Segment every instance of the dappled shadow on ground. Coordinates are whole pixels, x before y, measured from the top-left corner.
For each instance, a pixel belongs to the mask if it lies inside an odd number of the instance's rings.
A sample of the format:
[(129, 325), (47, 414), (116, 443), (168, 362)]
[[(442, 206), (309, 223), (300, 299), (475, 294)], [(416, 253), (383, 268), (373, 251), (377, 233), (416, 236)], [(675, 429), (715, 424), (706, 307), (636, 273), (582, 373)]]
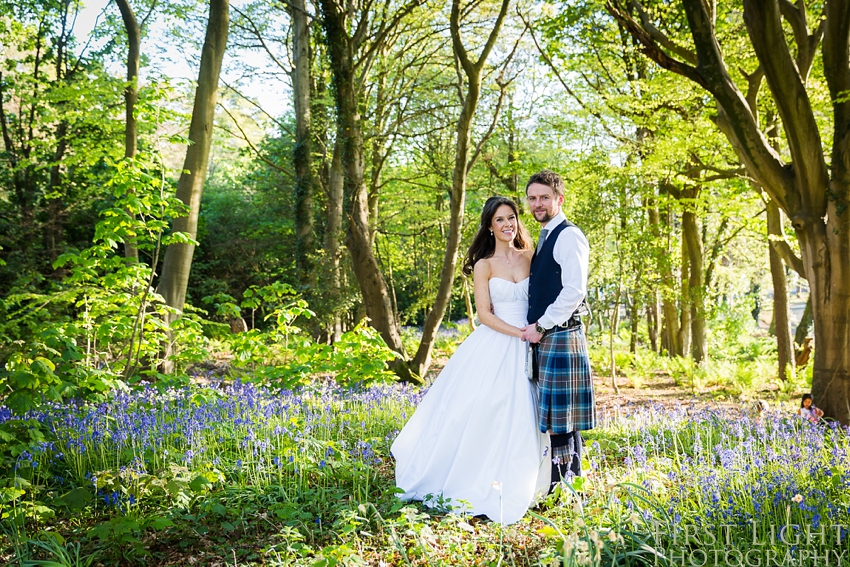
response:
[(644, 377), (640, 388), (635, 388), (628, 378), (617, 376), (617, 386), (619, 391), (615, 391), (611, 378), (594, 373), (594, 387), (599, 418), (612, 418), (639, 409), (651, 406), (657, 410), (684, 407), (697, 412), (705, 409), (742, 410), (748, 413), (756, 413), (768, 409), (795, 412), (797, 407), (796, 398), (785, 399), (789, 396), (781, 396), (776, 385), (771, 385), (751, 396), (736, 395), (720, 387), (694, 389), (677, 383), (669, 374), (657, 373)]

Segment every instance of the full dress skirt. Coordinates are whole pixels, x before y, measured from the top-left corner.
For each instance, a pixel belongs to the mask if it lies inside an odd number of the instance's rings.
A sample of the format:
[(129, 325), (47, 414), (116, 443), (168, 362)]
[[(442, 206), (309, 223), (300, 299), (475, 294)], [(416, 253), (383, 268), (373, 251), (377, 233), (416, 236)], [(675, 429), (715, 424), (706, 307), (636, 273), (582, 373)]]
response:
[[(509, 525), (519, 520), (533, 503), (548, 491), (551, 469), (547, 435), (539, 432), (537, 426), (537, 404), (535, 387), (526, 376), (527, 343), (480, 325), (460, 346), (441, 372), (393, 444), (391, 450), (396, 460), (396, 485), (403, 490), (402, 499), (433, 502), (440, 496), (457, 512), (485, 515), (494, 521)], [(493, 277), (489, 283), (494, 312), (502, 320), (519, 327), (525, 326), (528, 301), (528, 279), (517, 283)]]

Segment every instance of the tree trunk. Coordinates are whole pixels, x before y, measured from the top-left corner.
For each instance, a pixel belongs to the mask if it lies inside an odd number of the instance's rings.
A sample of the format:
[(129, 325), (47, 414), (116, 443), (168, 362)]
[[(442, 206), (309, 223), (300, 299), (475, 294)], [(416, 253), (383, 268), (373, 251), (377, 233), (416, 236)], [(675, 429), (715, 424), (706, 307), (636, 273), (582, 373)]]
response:
[(351, 257), (353, 271), (361, 289), (366, 315), (370, 318), (372, 326), (379, 331), (388, 347), (400, 355), (401, 360), (394, 363), (393, 367), (403, 381), (422, 382), (419, 377), (411, 374), (407, 365), (407, 356), (400, 335), (400, 329), (394, 317), (389, 290), (372, 249), (368, 205), (368, 189), (365, 182), (365, 160), (360, 103), (354, 57), (355, 44), (348, 34), (347, 15), (334, 0), (320, 0), (333, 80), (343, 174), (343, 188), (348, 216), (346, 232), (346, 244)]
[[(686, 248), (688, 259), (688, 281), (687, 292), (690, 309), (691, 337), (691, 356), (695, 363), (700, 364), (706, 360), (707, 351), (706, 323), (704, 302), (705, 292), (703, 285), (703, 247), (695, 212), (691, 210), (684, 210), (682, 217), (682, 224), (683, 240), (687, 242)], [(692, 200), (697, 198), (697, 192), (687, 195)]]
[(372, 119), (374, 123), (373, 128), (376, 132), (371, 139), (371, 152), (368, 197), (368, 204), (370, 219), (370, 241), (373, 247), (375, 246), (379, 216), (380, 182), (383, 165), (389, 154), (384, 138), (381, 134), (385, 128), (388, 111), (386, 104), (386, 72), (383, 68), (373, 84), (375, 101)]
[[(198, 80), (189, 132), (190, 144), (187, 149), (182, 173), (179, 179), (176, 195), (188, 208), (187, 216), (174, 219), (173, 232), (182, 232), (194, 239), (197, 234), (198, 218), (203, 188), (208, 166), (221, 65), (227, 41), (229, 26), (229, 0), (210, 0), (209, 16), (202, 53)], [(166, 250), (159, 287), (159, 291), (169, 306), (177, 310), (177, 314), (165, 317), (169, 325), (180, 316), (185, 302), (189, 277), (195, 245), (188, 243), (170, 243)], [(166, 353), (165, 370), (171, 370)]]
[(657, 291), (653, 290), (649, 296), (649, 300), (646, 305), (646, 313), (648, 332), (651, 348), (653, 352), (660, 353), (658, 341), (659, 335), (658, 323), (660, 318)]
[(809, 293), (801, 319), (795, 331), (795, 343), (801, 347), (808, 335), (813, 322), (812, 305), (812, 298), (811, 293)]
[[(847, 241), (850, 233), (850, 214), (840, 215), (836, 209), (836, 203), (830, 201), (828, 217), (835, 228), (814, 220), (809, 230), (798, 230), (798, 236), (811, 289), (815, 340), (812, 391), (815, 404), (824, 411), (825, 415), (838, 420), (844, 424), (850, 423), (850, 272), (850, 246)], [(832, 183), (830, 189), (837, 195), (847, 187)]]
[(629, 349), (632, 354), (636, 353), (638, 340), (641, 305), (634, 291), (629, 294), (630, 304), (630, 345)]
[[(327, 221), (325, 246), (326, 256), (330, 264), (329, 274), (331, 279), (328, 283), (335, 306), (340, 305), (343, 291), (341, 271), (341, 261), (340, 238), (342, 228), (344, 192), (343, 188), (344, 178), (342, 167), (340, 138), (338, 134), (334, 146), (328, 181)], [(342, 317), (336, 306), (334, 309), (332, 327), (329, 333), (334, 343), (339, 340), (343, 331)]]
[(791, 338), (788, 291), (785, 266), (780, 255), (776, 250), (771, 241), (771, 237), (781, 237), (781, 212), (773, 200), (767, 202), (767, 220), (769, 261), (773, 285), (773, 323), (774, 331), (777, 341), (778, 365), (778, 378), (785, 382), (794, 371), (794, 352)]
[(433, 343), (449, 303), (456, 270), (458, 249), (460, 244), (468, 173), (471, 167), (470, 158), (470, 137), (475, 113), (479, 102), (481, 85), (481, 71), (498, 36), (507, 11), (510, 0), (502, 0), (501, 9), (496, 22), (478, 59), (474, 63), (470, 60), (460, 35), (460, 0), (453, 0), (452, 6), (450, 26), (454, 54), (464, 72), (467, 83), (467, 90), (462, 109), (457, 125), (456, 153), (452, 181), (450, 209), (450, 221), (443, 263), (440, 273), (440, 281), (433, 307), (426, 318), (419, 347), (410, 365), (413, 372), (420, 376), (424, 375), (430, 365)]
[(53, 158), (53, 164), (50, 169), (48, 193), (56, 195), (48, 200), (48, 218), (44, 228), (44, 241), (48, 259), (51, 264), (58, 258), (61, 244), (64, 239), (64, 217), (66, 213), (62, 198), (61, 175), (61, 162), (67, 149), (67, 122), (61, 121), (57, 128), (56, 135), (57, 145)]
[[(641, 49), (661, 66), (685, 76), (711, 93), (728, 128), (724, 131), (749, 172), (791, 220), (798, 237), (807, 279), (810, 283), (816, 342), (812, 390), (815, 402), (830, 417), (850, 424), (850, 228), (847, 188), (850, 184), (850, 99), (845, 94), (850, 91), (850, 2), (826, 2), (817, 29), (809, 32), (805, 3), (753, 0), (743, 1), (743, 14), (748, 37), (770, 91), (784, 131), (790, 163), (771, 147), (757, 120), (757, 99), (748, 100), (732, 80), (716, 35), (714, 5), (703, 0), (682, 0), (695, 50), (693, 57), (696, 67), (674, 59), (657, 45), (651, 34), (629, 17), (615, 0), (606, 5), (618, 21), (642, 45)], [(831, 155), (827, 157), (819, 123), (822, 115), (816, 116), (806, 80), (821, 37), (824, 75), (830, 94), (833, 125)], [(788, 38), (793, 37), (796, 45), (793, 53)]]
[(617, 382), (617, 370), (614, 343), (614, 338), (617, 334), (617, 329), (619, 322), (619, 311), (622, 287), (621, 282), (621, 278), (618, 278), (617, 288), (611, 315), (609, 329), (609, 360), (611, 381), (615, 394), (619, 394), (619, 388)]
[(690, 255), (688, 249), (688, 242), (683, 233), (681, 240), (681, 249), (680, 300), (681, 304), (679, 334), (677, 338), (679, 349), (678, 355), (685, 357), (690, 356), (691, 338), (691, 322), (692, 318), (690, 288)]
[(292, 79), (296, 122), (293, 161), (295, 176), (295, 199), (296, 267), (298, 279), (303, 287), (309, 287), (313, 271), (310, 258), (314, 252), (314, 229), (313, 214), (314, 182), (312, 168), (311, 95), (311, 77), (310, 28), (304, 0), (292, 0), (289, 10), (292, 21), (293, 48), (293, 62)]
[(663, 319), (662, 328), (662, 348), (666, 349), (668, 356), (672, 357), (680, 354), (679, 329), (678, 310), (674, 299), (675, 291), (675, 280), (670, 262), (669, 249), (665, 249), (661, 244), (662, 234), (662, 219), (656, 198), (647, 204), (648, 220), (653, 235), (657, 243), (656, 246), (655, 255), (662, 283), (661, 295)]
[[(127, 73), (126, 77), (127, 83), (124, 90), (125, 106), (125, 158), (133, 159), (137, 152), (137, 121), (134, 114), (136, 102), (138, 101), (138, 76), (140, 64), (141, 29), (130, 4), (128, 0), (116, 0), (122, 17), (128, 38)], [(139, 259), (136, 238), (128, 237), (124, 244), (124, 256), (130, 261), (136, 263)]]

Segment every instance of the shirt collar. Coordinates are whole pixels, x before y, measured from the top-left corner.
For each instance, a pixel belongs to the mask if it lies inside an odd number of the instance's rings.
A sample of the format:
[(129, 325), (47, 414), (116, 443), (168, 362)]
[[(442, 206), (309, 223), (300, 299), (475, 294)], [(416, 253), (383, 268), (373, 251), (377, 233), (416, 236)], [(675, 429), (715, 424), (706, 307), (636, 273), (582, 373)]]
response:
[(557, 226), (567, 220), (562, 210), (554, 217), (544, 225), (542, 225), (541, 230), (546, 229), (548, 230)]

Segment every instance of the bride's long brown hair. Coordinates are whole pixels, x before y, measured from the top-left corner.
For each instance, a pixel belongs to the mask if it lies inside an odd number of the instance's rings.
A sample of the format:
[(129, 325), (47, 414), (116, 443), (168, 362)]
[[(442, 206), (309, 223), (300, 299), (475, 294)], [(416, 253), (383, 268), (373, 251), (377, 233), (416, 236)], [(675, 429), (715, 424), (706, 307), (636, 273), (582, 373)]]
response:
[(479, 260), (491, 257), (495, 250), (495, 237), (491, 232), (490, 228), (494, 216), (499, 207), (506, 205), (512, 209), (517, 221), (517, 229), (513, 244), (519, 250), (531, 249), (531, 236), (520, 220), (518, 208), (515, 202), (505, 197), (493, 196), (486, 201), (482, 211), (479, 229), (473, 240), (464, 260), (462, 271), (464, 275), (469, 276), (473, 271), (475, 263)]

